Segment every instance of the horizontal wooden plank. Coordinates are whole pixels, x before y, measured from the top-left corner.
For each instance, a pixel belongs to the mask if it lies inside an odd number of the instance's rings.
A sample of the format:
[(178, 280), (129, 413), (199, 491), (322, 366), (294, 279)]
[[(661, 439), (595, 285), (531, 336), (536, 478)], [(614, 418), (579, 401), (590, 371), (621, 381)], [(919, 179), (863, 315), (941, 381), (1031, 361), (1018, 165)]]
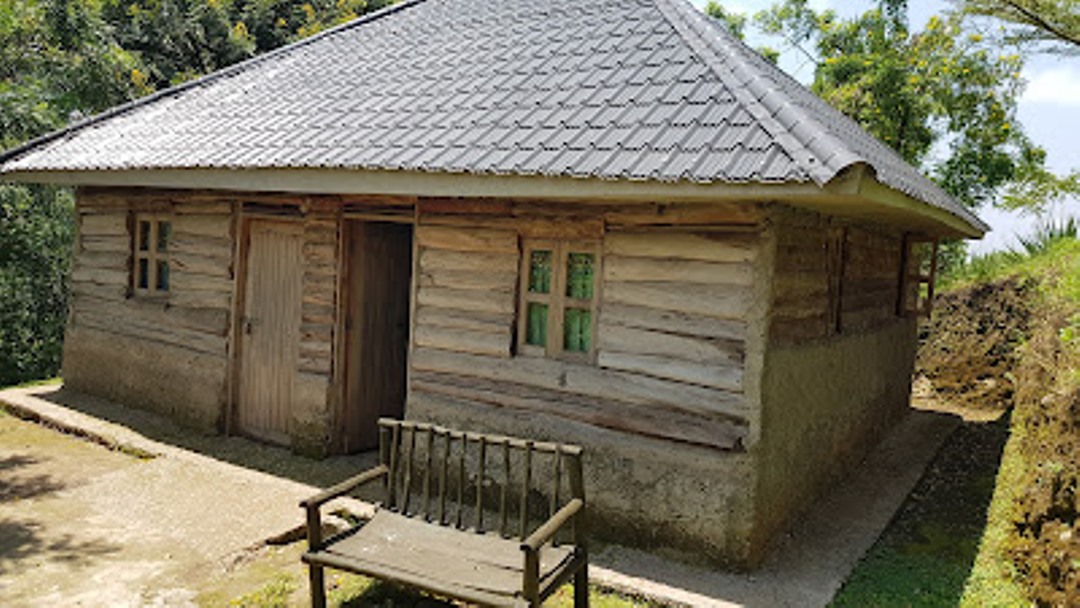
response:
[[(234, 201), (230, 200), (225, 196), (226, 200), (192, 200), (181, 196), (172, 198), (175, 204), (174, 210), (176, 214), (181, 216), (186, 214), (199, 215), (207, 215), (211, 214), (222, 215), (227, 215), (233, 213), (234, 207)], [(219, 199), (223, 197), (219, 196), (214, 199)]]
[(449, 215), (495, 215), (510, 216), (511, 203), (504, 199), (451, 198), (420, 198), (417, 202), (417, 206), (420, 216)]
[(195, 308), (176, 305), (167, 300), (145, 299), (138, 297), (128, 298), (118, 305), (115, 300), (92, 297), (78, 298), (72, 308), (78, 314), (93, 314), (132, 320), (148, 326), (156, 326), (166, 329), (184, 329), (225, 338), (230, 328), (228, 311), (217, 309)]
[(71, 273), (72, 280), (78, 282), (93, 283), (101, 285), (124, 286), (128, 285), (129, 281), (129, 274), (126, 269), (116, 269), (92, 267), (81, 264), (76, 264)]
[(231, 259), (234, 248), (232, 240), (228, 238), (220, 238), (191, 235), (175, 235), (169, 244), (170, 254), (188, 254)]
[(418, 346), (436, 348), (436, 349), (506, 358), (511, 357), (510, 343), (511, 337), (509, 332), (501, 333), (482, 332), (430, 325), (422, 325), (414, 328), (413, 340)]
[(321, 304), (308, 301), (303, 301), (301, 308), (302, 323), (333, 324), (336, 316), (336, 307), (330, 304)]
[(416, 311), (416, 327), (432, 326), (452, 328), (477, 332), (509, 335), (514, 325), (514, 318), (512, 314), (502, 313), (486, 313), (464, 310), (455, 310), (425, 306), (419, 306)]
[(639, 282), (654, 282), (661, 281), (716, 285), (737, 285), (748, 286), (754, 283), (754, 266), (748, 263), (716, 263), (693, 260), (682, 260), (629, 257), (610, 255), (603, 259), (603, 273), (606, 281)]
[(413, 369), (517, 383), (564, 392), (642, 404), (662, 404), (703, 415), (718, 414), (744, 419), (746, 412), (745, 400), (741, 394), (664, 380), (623, 372), (601, 369), (591, 365), (577, 364), (542, 358), (520, 356), (509, 359), (450, 352), (421, 347), (414, 349), (410, 360)]
[(750, 291), (747, 287), (698, 285), (682, 283), (645, 282), (641, 283), (609, 283), (604, 286), (604, 301), (619, 304), (703, 315), (727, 319), (743, 319), (747, 317), (751, 296)]
[(518, 253), (518, 237), (514, 231), (469, 227), (453, 227), (429, 225), (421, 225), (416, 228), (416, 237), (420, 246), (435, 249), (441, 249), (455, 251), (474, 251), (494, 253), (514, 254)]
[(449, 288), (467, 290), (480, 290), (512, 293), (517, 289), (518, 273), (497, 272), (491, 271), (483, 272), (444, 270), (429, 272), (421, 272), (418, 282), (421, 287)]
[(181, 306), (186, 306), (196, 308), (209, 308), (231, 310), (232, 304), (232, 296), (231, 292), (223, 291), (181, 290), (173, 289), (169, 296), (169, 302), (174, 305)]
[(219, 279), (232, 280), (233, 276), (231, 257), (200, 255), (186, 251), (170, 254), (170, 261), (174, 274), (185, 274), (202, 275)]
[(100, 252), (92, 252), (82, 251), (75, 254), (74, 266), (79, 267), (94, 268), (116, 270), (128, 272), (128, 267), (130, 256), (129, 252), (118, 252), (114, 251)]
[(234, 288), (234, 283), (231, 277), (220, 275), (216, 276), (191, 272), (173, 272), (170, 279), (170, 290), (175, 293), (190, 291), (210, 291), (231, 294)]
[(336, 263), (337, 257), (337, 249), (334, 244), (305, 242), (302, 249), (305, 263), (332, 265)]
[(603, 368), (643, 374), (648, 376), (673, 380), (740, 393), (743, 389), (743, 370), (741, 365), (709, 365), (654, 355), (601, 350), (598, 354), (598, 365)]
[(127, 299), (129, 289), (127, 285), (103, 285), (90, 282), (80, 281), (72, 279), (70, 283), (70, 289), (72, 296), (76, 299), (85, 297), (89, 297), (107, 300), (114, 302), (122, 302)]
[(725, 224), (740, 225), (753, 225), (760, 221), (762, 214), (759, 206), (752, 203), (734, 203), (694, 204), (675, 203), (625, 206), (605, 212), (605, 222), (614, 225), (638, 225), (642, 226), (661, 225)]
[(467, 230), (479, 226), (489, 230), (503, 230), (525, 238), (579, 240), (599, 241), (604, 235), (604, 224), (600, 217), (580, 217), (566, 216), (558, 218), (511, 217), (479, 217), (472, 215), (450, 216), (446, 214), (436, 216), (420, 216), (425, 226), (459, 227)]
[(80, 216), (79, 233), (85, 236), (117, 236), (127, 238), (129, 234), (128, 225), (128, 215), (125, 213), (116, 213), (114, 214), (86, 215)]
[(760, 245), (760, 237), (755, 234), (702, 234), (690, 232), (682, 233), (668, 232), (664, 233), (609, 233), (604, 240), (605, 252), (608, 255), (670, 259), (680, 259), (735, 263), (755, 261)]
[(162, 344), (179, 347), (202, 353), (224, 357), (227, 353), (227, 340), (223, 337), (177, 327), (165, 326), (155, 323), (148, 323), (140, 319), (102, 313), (75, 313), (74, 324), (78, 327), (86, 327), (111, 333), (120, 336), (128, 336)]
[(605, 331), (605, 326), (616, 325), (659, 331), (671, 334), (743, 342), (746, 336), (747, 326), (746, 321), (719, 319), (713, 317), (673, 311), (664, 311), (651, 308), (605, 302), (601, 311), (599, 319), (601, 332)]
[(418, 304), (424, 306), (490, 313), (513, 313), (515, 309), (514, 295), (510, 293), (492, 292), (434, 287), (419, 287), (417, 297)]
[(737, 449), (745, 440), (748, 430), (746, 425), (722, 417), (694, 415), (680, 410), (651, 406), (641, 406), (579, 396), (570, 396), (529, 386), (473, 380), (464, 383), (453, 376), (420, 372), (412, 376), (410, 388), (410, 400), (421, 402), (432, 401), (460, 412), (465, 403), (476, 405), (540, 413), (625, 433), (723, 449)]
[(598, 347), (602, 350), (607, 350), (631, 354), (642, 354), (659, 356), (711, 366), (741, 366), (744, 356), (745, 346), (741, 340), (722, 340), (682, 336), (663, 332), (602, 323), (598, 331)]
[(492, 272), (517, 273), (519, 264), (517, 255), (507, 255), (502, 253), (462, 252), (423, 248), (420, 253), (420, 267), (422, 271), (434, 272), (443, 270), (477, 272)]
[(172, 230), (175, 235), (190, 237), (208, 237), (218, 239), (232, 239), (232, 216), (212, 215), (181, 215), (174, 218), (172, 222)]
[(121, 253), (130, 255), (132, 248), (130, 236), (81, 236), (78, 241), (80, 249), (88, 252)]

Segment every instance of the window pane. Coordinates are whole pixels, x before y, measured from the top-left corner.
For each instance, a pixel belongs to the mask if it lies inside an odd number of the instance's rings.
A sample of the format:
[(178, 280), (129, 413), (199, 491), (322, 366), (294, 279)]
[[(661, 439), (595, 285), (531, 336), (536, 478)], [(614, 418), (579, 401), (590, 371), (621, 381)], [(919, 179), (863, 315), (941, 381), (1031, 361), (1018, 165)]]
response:
[(547, 304), (533, 303), (529, 303), (527, 310), (526, 343), (530, 345), (542, 346), (546, 346), (547, 340), (547, 330), (548, 308)]
[(149, 248), (151, 227), (151, 223), (148, 221), (140, 221), (139, 224), (137, 244), (138, 251), (147, 251)]
[(589, 352), (591, 341), (591, 311), (571, 308), (567, 308), (565, 312), (564, 331), (564, 350), (571, 352)]
[(546, 294), (551, 292), (552, 264), (552, 251), (538, 250), (531, 252), (529, 276), (529, 291), (533, 293), (541, 293)]
[(570, 253), (567, 259), (567, 288), (566, 295), (574, 299), (591, 300), (593, 296), (594, 254)]
[(157, 266), (156, 289), (160, 291), (168, 291), (170, 279), (169, 273), (170, 271), (168, 261), (158, 261)]
[(171, 233), (171, 222), (158, 222), (157, 249), (158, 252), (166, 252), (168, 249), (168, 244)]
[(138, 263), (137, 288), (142, 289), (148, 289), (149, 285), (149, 261), (143, 257), (137, 261)]

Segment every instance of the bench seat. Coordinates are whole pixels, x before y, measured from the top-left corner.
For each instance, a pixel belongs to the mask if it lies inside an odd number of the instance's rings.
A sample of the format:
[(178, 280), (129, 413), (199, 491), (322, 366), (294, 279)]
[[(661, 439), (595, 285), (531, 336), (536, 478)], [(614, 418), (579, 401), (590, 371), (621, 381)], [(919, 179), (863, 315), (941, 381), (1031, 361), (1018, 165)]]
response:
[[(521, 596), (523, 569), (521, 542), (517, 539), (506, 539), (493, 534), (463, 533), (455, 528), (443, 526), (380, 509), (370, 521), (348, 533), (339, 540), (330, 541), (325, 548), (303, 555), (304, 562), (362, 573), (419, 588), (437, 595), (460, 598), (473, 603), (496, 606), (528, 606), (528, 601)], [(573, 546), (553, 547), (547, 544), (540, 552), (540, 581), (542, 585), (562, 571), (574, 556)]]

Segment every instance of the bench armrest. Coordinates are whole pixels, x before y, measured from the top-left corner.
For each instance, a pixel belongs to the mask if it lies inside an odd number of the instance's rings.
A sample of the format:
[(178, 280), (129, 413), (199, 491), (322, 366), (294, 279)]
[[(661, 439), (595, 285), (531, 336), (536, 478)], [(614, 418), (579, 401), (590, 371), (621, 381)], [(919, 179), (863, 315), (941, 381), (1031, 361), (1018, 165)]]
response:
[(316, 508), (335, 498), (339, 497), (359, 487), (376, 480), (389, 473), (388, 466), (380, 465), (353, 477), (331, 487), (310, 498), (301, 501), (300, 506), (306, 509), (311, 509)]
[(537, 552), (542, 545), (551, 540), (561, 527), (572, 518), (576, 516), (584, 507), (584, 501), (578, 497), (570, 501), (530, 535), (521, 544), (521, 550), (533, 553)]

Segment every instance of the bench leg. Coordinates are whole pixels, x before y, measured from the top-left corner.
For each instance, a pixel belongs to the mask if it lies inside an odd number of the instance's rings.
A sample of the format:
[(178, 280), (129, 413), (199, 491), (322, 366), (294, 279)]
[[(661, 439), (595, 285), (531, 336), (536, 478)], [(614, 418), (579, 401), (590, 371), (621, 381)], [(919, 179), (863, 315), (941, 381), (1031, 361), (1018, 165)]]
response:
[(311, 599), (311, 604), (313, 608), (325, 608), (326, 604), (326, 599), (324, 579), (324, 568), (321, 566), (309, 565), (309, 579)]
[(574, 575), (574, 608), (588, 608), (589, 602), (588, 565), (586, 562)]

